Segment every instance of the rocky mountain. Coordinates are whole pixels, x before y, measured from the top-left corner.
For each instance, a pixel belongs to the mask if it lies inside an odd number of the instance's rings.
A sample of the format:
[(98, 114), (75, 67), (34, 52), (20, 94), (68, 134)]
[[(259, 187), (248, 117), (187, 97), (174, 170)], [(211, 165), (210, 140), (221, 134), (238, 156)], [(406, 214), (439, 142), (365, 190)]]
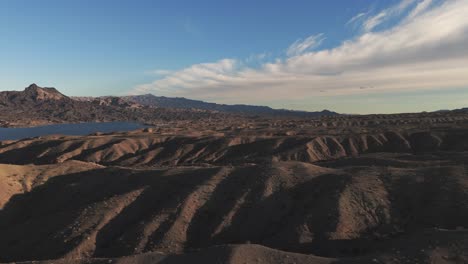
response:
[(240, 104), (231, 105), (212, 103), (180, 97), (172, 98), (171, 97), (157, 96), (150, 94), (144, 94), (146, 95), (127, 96), (123, 97), (125, 100), (148, 106), (171, 108), (192, 109), (197, 109), (215, 111), (230, 113), (237, 113), (255, 115), (287, 116), (300, 117), (334, 116), (339, 114), (328, 110), (314, 112), (302, 111), (296, 111), (284, 109), (275, 109), (265, 106), (248, 105)]
[(56, 123), (93, 122), (129, 121), (147, 123), (172, 120), (196, 120), (206, 118), (221, 118), (222, 114), (211, 111), (207, 111), (184, 109), (175, 109), (157, 108), (144, 106), (116, 97), (97, 98), (91, 101), (85, 100), (76, 100), (64, 95), (54, 88), (42, 88), (33, 83), (23, 91), (8, 91), (0, 92), (0, 126), (6, 127), (17, 126), (29, 126)]
[(32, 84), (23, 91), (10, 91), (0, 92), (0, 105), (7, 106), (26, 104), (35, 104), (44, 102), (57, 101), (71, 101), (71, 99), (64, 95), (54, 88), (42, 88), (34, 84)]
[(104, 96), (100, 97), (72, 97), (73, 100), (83, 102), (91, 102), (94, 104), (109, 106), (117, 106), (135, 108), (141, 108), (143, 105), (125, 99), (125, 98), (113, 96)]

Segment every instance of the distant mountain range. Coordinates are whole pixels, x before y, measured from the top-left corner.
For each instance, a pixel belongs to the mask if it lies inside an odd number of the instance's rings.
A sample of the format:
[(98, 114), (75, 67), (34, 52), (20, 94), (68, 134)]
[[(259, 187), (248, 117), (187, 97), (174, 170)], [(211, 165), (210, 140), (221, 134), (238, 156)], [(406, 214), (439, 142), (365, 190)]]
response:
[(56, 123), (92, 122), (130, 121), (145, 123), (154, 123), (184, 120), (191, 121), (207, 118), (211, 119), (241, 118), (245, 116), (282, 117), (292, 118), (297, 117), (313, 117), (338, 115), (337, 113), (326, 110), (319, 112), (296, 111), (280, 109), (274, 109), (264, 106), (238, 105), (227, 105), (211, 103), (183, 98), (160, 97), (152, 95), (147, 95), (116, 97), (112, 96), (102, 97), (69, 97), (61, 93), (56, 88), (42, 88), (35, 84), (32, 84), (23, 91), (8, 91), (0, 92), (0, 127), (29, 126)]
[(206, 118), (223, 118), (225, 114), (210, 111), (182, 109), (158, 108), (145, 106), (130, 102), (121, 98), (117, 97), (98, 98), (91, 101), (83, 100), (76, 100), (64, 95), (54, 88), (42, 88), (33, 83), (23, 91), (8, 91), (0, 92), (0, 126), (4, 127), (23, 126), (30, 126), (55, 123), (98, 122), (125, 121), (129, 121), (145, 123), (150, 123), (162, 121), (195, 120)]
[(468, 107), (464, 108), (455, 109), (451, 110), (445, 109), (434, 111), (436, 113), (440, 113), (455, 112), (468, 112)]
[[(180, 109), (193, 109), (237, 114), (258, 115), (278, 116), (289, 117), (308, 117), (331, 116), (339, 115), (338, 113), (327, 110), (311, 112), (305, 111), (300, 111), (281, 109), (275, 109), (265, 106), (248, 105), (240, 104), (231, 105), (212, 103), (184, 98), (178, 97), (171, 97), (157, 96), (150, 94), (146, 94), (144, 95), (129, 96), (117, 97), (123, 100), (119, 103), (125, 102), (138, 104), (144, 106), (163, 108)], [(116, 100), (115, 97), (74, 97), (75, 100), (84, 101), (108, 101), (113, 98)]]

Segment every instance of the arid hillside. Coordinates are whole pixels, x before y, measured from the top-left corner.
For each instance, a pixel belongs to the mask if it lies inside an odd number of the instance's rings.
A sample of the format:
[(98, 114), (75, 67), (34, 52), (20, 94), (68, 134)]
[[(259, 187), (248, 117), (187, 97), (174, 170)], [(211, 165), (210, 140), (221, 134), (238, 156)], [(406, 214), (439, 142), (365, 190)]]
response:
[(41, 263), (349, 263), (466, 263), (468, 259), (468, 134), (465, 114), (445, 113), (438, 117), (431, 114), (324, 118), (319, 120), (233, 119), (223, 122), (181, 122), (163, 123), (144, 131), (83, 136), (54, 136), (1, 142), (0, 151), (0, 262), (37, 261)]
[(98, 135), (83, 137), (56, 137), (27, 139), (15, 142), (6, 143), (0, 146), (0, 163), (13, 164), (42, 164), (59, 163), (70, 160), (76, 160), (96, 163), (109, 166), (143, 167), (154, 166), (231, 165), (235, 165), (247, 163), (262, 163), (276, 161), (297, 161), (311, 163), (358, 156), (363, 154), (378, 153), (416, 153), (450, 151), (468, 151), (468, 129), (455, 129), (403, 132), (405, 131), (393, 131), (378, 133), (343, 135), (292, 136), (282, 135), (241, 135), (218, 133), (206, 135), (180, 134), (162, 134), (158, 132), (134, 132), (106, 135)]
[[(386, 255), (401, 260), (406, 259), (421, 260), (433, 258), (435, 254), (454, 254), (453, 258), (463, 258), (467, 244), (465, 227), (468, 220), (468, 181), (464, 165), (467, 161), (466, 155), (459, 155), (455, 161), (452, 157), (431, 157), (407, 155), (385, 155), (349, 159), (327, 163), (320, 166), (299, 162), (280, 162), (258, 165), (195, 167), (135, 170), (117, 167), (98, 167), (48, 178), (46, 182), (33, 185), (30, 191), (21, 190), (7, 202), (0, 214), (0, 248), (4, 249), (1, 257), (3, 261), (36, 260), (62, 258), (112, 258), (151, 252), (163, 254), (179, 254), (226, 244), (257, 244), (283, 251), (320, 256), (335, 259), (385, 259)], [(367, 163), (378, 160), (372, 167), (361, 166), (364, 158)], [(13, 184), (25, 184), (19, 179), (13, 180)]]

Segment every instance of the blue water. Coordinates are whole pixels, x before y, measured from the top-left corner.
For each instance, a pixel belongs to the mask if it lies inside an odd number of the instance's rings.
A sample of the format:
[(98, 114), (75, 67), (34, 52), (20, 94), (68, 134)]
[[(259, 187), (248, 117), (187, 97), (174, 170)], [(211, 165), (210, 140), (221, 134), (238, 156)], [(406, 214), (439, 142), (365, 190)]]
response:
[(98, 132), (106, 133), (113, 132), (122, 132), (140, 129), (147, 127), (147, 126), (138, 123), (122, 122), (114, 122), (98, 123), (94, 122), (92, 123), (57, 124), (25, 128), (0, 128), (0, 141), (5, 140), (18, 140), (33, 137), (51, 135), (86, 135)]

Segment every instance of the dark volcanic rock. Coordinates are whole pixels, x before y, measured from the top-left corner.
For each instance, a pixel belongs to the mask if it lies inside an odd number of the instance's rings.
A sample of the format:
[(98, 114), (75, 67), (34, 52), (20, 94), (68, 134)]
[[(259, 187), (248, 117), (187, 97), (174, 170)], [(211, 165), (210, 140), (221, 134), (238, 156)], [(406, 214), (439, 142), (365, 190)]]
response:
[(28, 126), (40, 124), (55, 123), (86, 122), (132, 121), (139, 122), (152, 122), (174, 120), (196, 120), (206, 118), (219, 118), (223, 115), (210, 111), (195, 111), (188, 109), (173, 109), (145, 107), (122, 99), (118, 97), (112, 97), (102, 98), (90, 101), (80, 100), (74, 100), (62, 94), (54, 88), (42, 88), (33, 83), (23, 91), (10, 91), (0, 92), (0, 124), (5, 127), (10, 126)]

